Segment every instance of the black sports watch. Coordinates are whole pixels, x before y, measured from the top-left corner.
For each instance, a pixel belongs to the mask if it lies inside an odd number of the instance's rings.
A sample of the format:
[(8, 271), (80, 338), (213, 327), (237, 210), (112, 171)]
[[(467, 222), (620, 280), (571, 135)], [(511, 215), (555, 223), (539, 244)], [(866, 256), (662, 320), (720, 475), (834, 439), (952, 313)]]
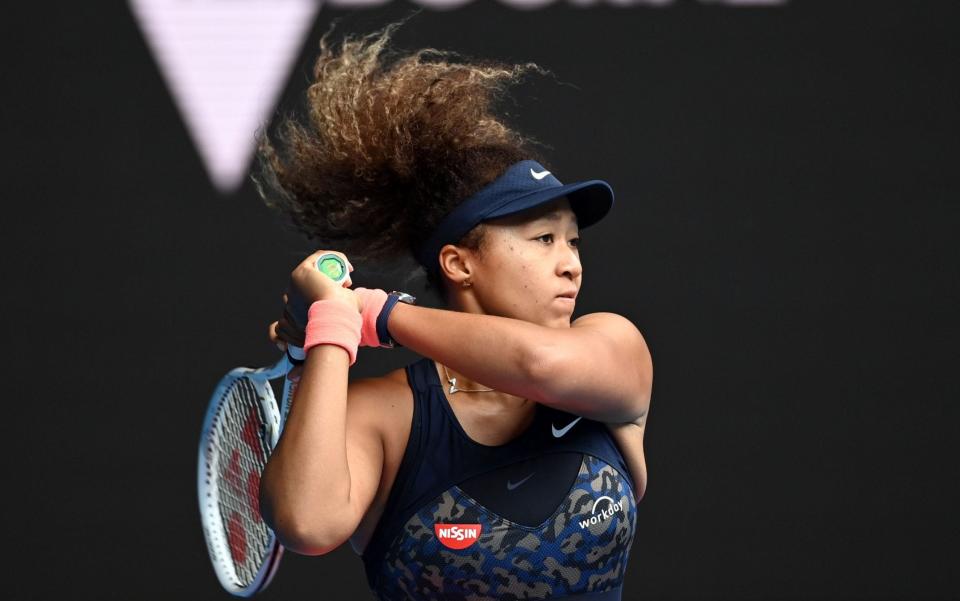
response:
[(393, 348), (401, 345), (392, 339), (387, 328), (388, 317), (397, 302), (403, 302), (409, 304), (415, 304), (417, 298), (407, 293), (394, 290), (389, 293), (387, 300), (380, 312), (377, 319), (376, 326), (378, 338), (382, 347)]

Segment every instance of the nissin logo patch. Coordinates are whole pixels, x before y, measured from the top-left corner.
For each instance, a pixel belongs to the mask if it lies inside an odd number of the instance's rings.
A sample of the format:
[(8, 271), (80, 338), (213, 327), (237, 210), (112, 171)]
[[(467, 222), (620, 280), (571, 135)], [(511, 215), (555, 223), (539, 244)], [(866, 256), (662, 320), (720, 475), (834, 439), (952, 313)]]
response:
[(478, 540), (482, 530), (481, 524), (434, 524), (435, 534), (439, 541), (446, 547), (453, 549), (463, 549), (468, 547)]

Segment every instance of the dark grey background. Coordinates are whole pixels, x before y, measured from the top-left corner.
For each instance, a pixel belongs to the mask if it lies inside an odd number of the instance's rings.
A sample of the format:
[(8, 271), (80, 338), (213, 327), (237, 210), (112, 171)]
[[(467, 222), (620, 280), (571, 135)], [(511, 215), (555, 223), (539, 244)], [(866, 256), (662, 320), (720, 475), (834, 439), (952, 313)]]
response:
[[(646, 442), (650, 476), (625, 587), (627, 599), (946, 599), (960, 596), (955, 433), (959, 394), (955, 377), (958, 294), (958, 4), (950, 1), (793, 1), (781, 8), (734, 8), (689, 1), (662, 8), (575, 8), (560, 4), (525, 13), (480, 0), (452, 12), (424, 11), (397, 34), (400, 47), (438, 46), (482, 57), (542, 63), (568, 86), (544, 78), (523, 86), (508, 109), (518, 127), (552, 145), (548, 155), (562, 180), (604, 177), (618, 192), (612, 217), (583, 233), (584, 289), (576, 312), (614, 311), (634, 320), (652, 347), (656, 378)], [(207, 398), (219, 376), (233, 366), (267, 364), (276, 357), (264, 329), (277, 315), (286, 275), (311, 248), (264, 207), (249, 184), (230, 197), (214, 191), (126, 3), (72, 2), (4, 8), (3, 180), (4, 184), (2, 321), (6, 335), (5, 530), (14, 561), (6, 569), (4, 598), (225, 599), (206, 558), (194, 490), (197, 435)], [(288, 556), (264, 599), (366, 599), (361, 564), (346, 546), (324, 558)], [(323, 7), (282, 102), (289, 109), (299, 103), (318, 37), (334, 16), (345, 16), (342, 31), (365, 32), (409, 13), (413, 5), (398, 3), (352, 14)], [(421, 292), (419, 280), (405, 281), (401, 266), (356, 265), (355, 284)], [(351, 377), (377, 375), (417, 358), (408, 351), (363, 350)]]

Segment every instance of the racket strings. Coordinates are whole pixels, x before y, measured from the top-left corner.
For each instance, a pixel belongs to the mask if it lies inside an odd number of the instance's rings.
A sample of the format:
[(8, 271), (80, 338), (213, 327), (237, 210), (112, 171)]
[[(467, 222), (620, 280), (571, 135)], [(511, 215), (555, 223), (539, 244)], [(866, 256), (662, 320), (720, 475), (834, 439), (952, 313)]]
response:
[(224, 396), (228, 396), (214, 427), (216, 435), (212, 440), (219, 458), (216, 476), (219, 493), (219, 509), (235, 571), (244, 587), (255, 579), (265, 557), (272, 549), (274, 542), (272, 533), (263, 521), (259, 511), (259, 492), (260, 478), (269, 457), (270, 451), (267, 434), (264, 430), (267, 420), (262, 410), (263, 394), (270, 394), (249, 378), (241, 377), (225, 391)]

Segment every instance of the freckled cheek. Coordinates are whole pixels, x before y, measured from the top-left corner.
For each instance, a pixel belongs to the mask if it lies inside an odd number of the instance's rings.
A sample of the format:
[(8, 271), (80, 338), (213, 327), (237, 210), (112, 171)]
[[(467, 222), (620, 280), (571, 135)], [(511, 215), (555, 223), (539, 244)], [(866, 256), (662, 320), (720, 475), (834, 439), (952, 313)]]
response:
[(530, 306), (531, 302), (533, 306), (538, 308), (547, 304), (543, 295), (543, 289), (538, 284), (534, 277), (537, 273), (536, 266), (528, 262), (518, 262), (516, 265), (516, 276), (521, 284), (519, 288), (522, 292), (522, 296), (514, 300), (513, 305), (517, 306), (522, 304)]

